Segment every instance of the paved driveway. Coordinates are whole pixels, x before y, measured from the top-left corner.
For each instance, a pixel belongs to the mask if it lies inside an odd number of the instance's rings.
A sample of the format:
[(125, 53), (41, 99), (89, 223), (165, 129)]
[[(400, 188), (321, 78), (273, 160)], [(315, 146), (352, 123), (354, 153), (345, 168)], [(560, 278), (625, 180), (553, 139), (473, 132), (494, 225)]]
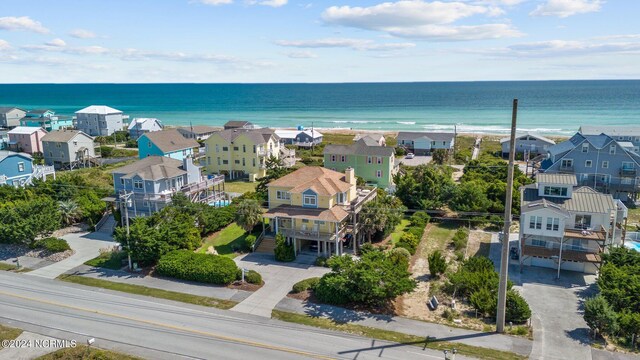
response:
[(118, 244), (113, 241), (111, 235), (105, 233), (97, 232), (89, 233), (84, 232), (80, 233), (72, 233), (62, 236), (69, 244), (71, 248), (75, 251), (75, 254), (63, 260), (27, 273), (32, 276), (36, 276), (53, 279), (70, 270), (81, 265), (87, 261), (98, 256), (101, 248), (113, 247)]
[(433, 157), (429, 156), (416, 156), (412, 159), (408, 159), (405, 157), (400, 158), (402, 159), (397, 159), (396, 162), (401, 163), (408, 166), (412, 166), (425, 165), (431, 162)]
[(283, 263), (275, 261), (273, 254), (256, 253), (252, 253), (235, 259), (239, 267), (259, 272), (262, 276), (265, 283), (264, 286), (234, 307), (231, 310), (270, 318), (273, 309), (291, 290), (293, 285), (297, 282), (304, 279), (312, 277), (320, 277), (331, 270), (327, 268), (312, 266), (317, 256), (313, 255), (299, 255), (294, 263)]

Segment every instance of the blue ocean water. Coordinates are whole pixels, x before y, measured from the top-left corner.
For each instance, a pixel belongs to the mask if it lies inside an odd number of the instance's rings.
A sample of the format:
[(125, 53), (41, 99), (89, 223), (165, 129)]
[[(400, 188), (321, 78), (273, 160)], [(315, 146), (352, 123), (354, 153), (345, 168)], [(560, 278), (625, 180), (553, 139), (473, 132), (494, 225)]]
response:
[(613, 81), (539, 81), (471, 82), (385, 83), (304, 84), (0, 84), (0, 106), (18, 106), (24, 108), (49, 108), (61, 115), (69, 115), (86, 106), (93, 104), (108, 105), (124, 111), (132, 117), (157, 117), (170, 126), (194, 124), (220, 125), (231, 119), (249, 120), (259, 125), (274, 127), (314, 126), (318, 128), (345, 128), (379, 130), (451, 130), (456, 123), (460, 132), (506, 133), (510, 127), (512, 98), (519, 98), (518, 129), (525, 131), (535, 131), (547, 134), (566, 135), (575, 132), (581, 124), (640, 124), (640, 80)]

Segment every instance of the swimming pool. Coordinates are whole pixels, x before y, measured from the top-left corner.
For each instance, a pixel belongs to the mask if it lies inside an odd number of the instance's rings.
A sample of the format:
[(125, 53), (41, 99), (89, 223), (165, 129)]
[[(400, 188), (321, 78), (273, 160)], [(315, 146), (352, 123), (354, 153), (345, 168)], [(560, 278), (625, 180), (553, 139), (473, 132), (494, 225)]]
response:
[(639, 252), (640, 252), (640, 242), (634, 241), (626, 241), (625, 244), (626, 247), (633, 249)]
[(209, 206), (220, 207), (222, 207), (229, 206), (231, 202), (230, 200), (217, 200), (217, 201), (209, 203)]

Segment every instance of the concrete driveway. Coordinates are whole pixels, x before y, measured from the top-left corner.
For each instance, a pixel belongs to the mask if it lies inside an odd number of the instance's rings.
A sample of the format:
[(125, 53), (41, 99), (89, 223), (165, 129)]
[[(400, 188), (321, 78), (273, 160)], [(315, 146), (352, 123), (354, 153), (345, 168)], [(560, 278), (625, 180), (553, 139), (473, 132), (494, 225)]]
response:
[(105, 248), (112, 247), (117, 245), (110, 234), (99, 232), (88, 233), (84, 232), (81, 233), (72, 233), (62, 236), (69, 244), (71, 248), (75, 251), (75, 254), (63, 260), (27, 273), (29, 275), (53, 279), (70, 270), (81, 265), (87, 261), (98, 256), (100, 249)]
[(244, 256), (234, 259), (238, 266), (250, 270), (255, 270), (261, 274), (264, 282), (264, 286), (231, 309), (233, 311), (257, 315), (270, 318), (272, 311), (275, 307), (291, 290), (293, 285), (297, 282), (304, 279), (314, 277), (320, 277), (331, 270), (327, 268), (312, 266), (317, 256), (303, 254), (298, 256), (295, 262), (289, 263), (283, 263), (275, 261), (273, 254), (257, 253), (251, 253)]
[(406, 157), (402, 157), (402, 158), (396, 160), (396, 162), (403, 164), (407, 166), (412, 166), (425, 165), (431, 162), (433, 157), (429, 156), (416, 156), (412, 159), (407, 159)]

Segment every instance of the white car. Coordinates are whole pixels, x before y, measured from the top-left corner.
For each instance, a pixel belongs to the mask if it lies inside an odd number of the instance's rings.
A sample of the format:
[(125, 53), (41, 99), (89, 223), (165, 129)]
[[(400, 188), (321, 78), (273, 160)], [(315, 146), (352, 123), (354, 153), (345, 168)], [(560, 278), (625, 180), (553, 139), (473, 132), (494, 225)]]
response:
[(415, 157), (414, 153), (407, 153), (406, 155), (406, 159), (413, 159)]

